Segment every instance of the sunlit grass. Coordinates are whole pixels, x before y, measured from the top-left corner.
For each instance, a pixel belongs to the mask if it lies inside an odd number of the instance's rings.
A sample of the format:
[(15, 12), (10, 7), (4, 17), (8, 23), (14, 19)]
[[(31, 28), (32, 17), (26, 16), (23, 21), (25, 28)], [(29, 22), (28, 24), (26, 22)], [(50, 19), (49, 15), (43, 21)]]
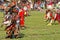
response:
[[(25, 25), (28, 27), (24, 30), (21, 30), (21, 33), (25, 35), (24, 36), (23, 38), (13, 39), (5, 39), (6, 34), (5, 33), (5, 29), (4, 31), (5, 27), (0, 27), (0, 40), (60, 40), (60, 24), (56, 24), (55, 26), (55, 24), (50, 26), (47, 26), (47, 22), (44, 22), (43, 16), (44, 18), (44, 13), (40, 13), (39, 11), (32, 11), (30, 12), (31, 16), (26, 17), (25, 21)], [(3, 13), (0, 13), (0, 22), (4, 19), (2, 19)], [(1, 24), (2, 23), (0, 23), (0, 24)]]

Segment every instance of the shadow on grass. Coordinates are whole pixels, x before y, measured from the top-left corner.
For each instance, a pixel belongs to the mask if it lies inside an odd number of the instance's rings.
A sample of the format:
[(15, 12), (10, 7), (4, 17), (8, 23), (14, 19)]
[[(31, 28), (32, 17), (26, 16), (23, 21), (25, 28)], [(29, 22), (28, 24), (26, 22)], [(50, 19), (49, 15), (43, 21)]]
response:
[(16, 39), (23, 38), (24, 37), (24, 33), (23, 35), (22, 33), (17, 36), (19, 37), (14, 37), (6, 38), (6, 37), (2, 39), (7, 39), (5, 40), (12, 39)]
[(59, 23), (53, 23), (53, 25), (59, 25)]
[(13, 38), (15, 37), (10, 38), (13, 39), (23, 38), (24, 37), (24, 33), (23, 35), (22, 33), (18, 35), (18, 37)]
[(23, 33), (19, 34), (20, 38), (23, 38), (25, 34), (21, 34)]

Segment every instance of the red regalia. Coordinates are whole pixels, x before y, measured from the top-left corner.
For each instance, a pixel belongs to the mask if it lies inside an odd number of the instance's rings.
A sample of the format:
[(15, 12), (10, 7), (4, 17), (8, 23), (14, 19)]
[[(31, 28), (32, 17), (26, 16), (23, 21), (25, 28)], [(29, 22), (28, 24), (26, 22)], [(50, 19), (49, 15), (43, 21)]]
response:
[(60, 13), (58, 16), (58, 21), (60, 24)]
[(55, 19), (60, 23), (60, 10), (57, 10), (56, 17)]
[(15, 18), (12, 17), (12, 21), (10, 25), (5, 28), (7, 29), (5, 29), (8, 36), (11, 36), (13, 31), (15, 31)]
[(22, 8), (18, 14), (20, 18), (20, 26), (23, 27), (24, 27), (24, 10)]

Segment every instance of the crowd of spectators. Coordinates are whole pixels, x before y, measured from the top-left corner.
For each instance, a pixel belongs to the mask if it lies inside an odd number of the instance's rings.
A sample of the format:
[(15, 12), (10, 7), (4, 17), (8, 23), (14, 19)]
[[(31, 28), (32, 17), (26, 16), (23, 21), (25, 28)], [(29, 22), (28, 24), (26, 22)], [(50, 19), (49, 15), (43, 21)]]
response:
[[(25, 7), (25, 9), (38, 9), (38, 10), (47, 8), (47, 6), (49, 3), (53, 3), (53, 4), (55, 7), (58, 2), (57, 0), (55, 1), (48, 0), (42, 1), (40, 0), (32, 2), (31, 0), (30, 1), (26, 0), (20, 1), (20, 0), (16, 3), (20, 3), (17, 5)], [(8, 6), (8, 5), (11, 0), (6, 0), (8, 1), (4, 0), (0, 0), (0, 9), (3, 9), (2, 5), (7, 6)]]

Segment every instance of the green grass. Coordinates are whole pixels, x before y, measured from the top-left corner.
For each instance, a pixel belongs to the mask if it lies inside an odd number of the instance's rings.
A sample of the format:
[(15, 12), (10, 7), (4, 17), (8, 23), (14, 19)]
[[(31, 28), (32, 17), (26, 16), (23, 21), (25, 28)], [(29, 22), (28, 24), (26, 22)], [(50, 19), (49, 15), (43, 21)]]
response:
[[(4, 29), (5, 29), (5, 27), (3, 27), (2, 28), (0, 27), (0, 40), (60, 40), (60, 24), (56, 24), (57, 25), (47, 26), (47, 22), (44, 22), (43, 16), (44, 17), (44, 13), (40, 13), (39, 11), (32, 11), (30, 12), (31, 16), (25, 18), (25, 24), (27, 27), (25, 30), (21, 30), (21, 33), (24, 34), (24, 37), (23, 38), (18, 38), (18, 39), (5, 39), (6, 34), (5, 33)], [(0, 23), (3, 19), (1, 17), (4, 15), (2, 13), (0, 13)], [(0, 24), (1, 24), (1, 23)]]

